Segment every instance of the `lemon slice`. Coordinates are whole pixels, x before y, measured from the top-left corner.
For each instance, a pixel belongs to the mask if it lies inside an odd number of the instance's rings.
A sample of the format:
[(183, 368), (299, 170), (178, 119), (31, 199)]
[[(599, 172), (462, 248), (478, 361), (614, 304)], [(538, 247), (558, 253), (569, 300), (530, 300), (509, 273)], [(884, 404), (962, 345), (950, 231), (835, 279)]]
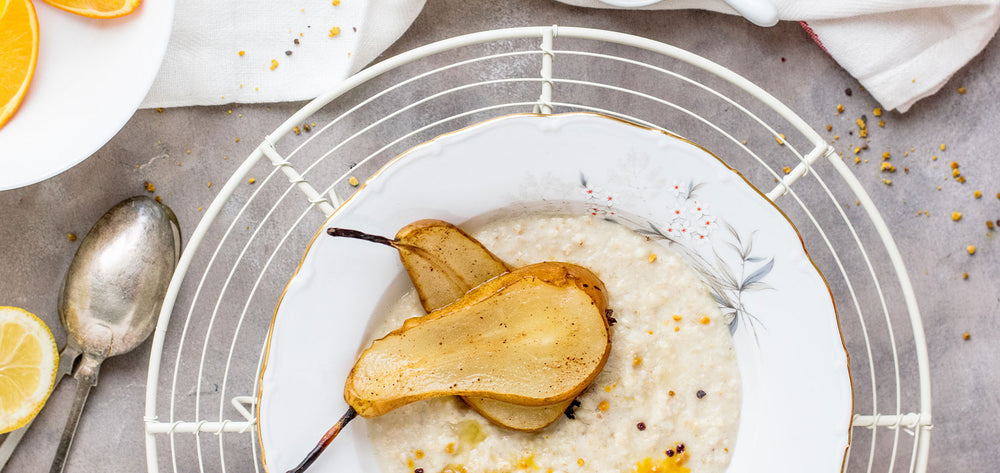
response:
[(47, 399), (54, 385), (59, 356), (55, 341), (49, 328), (36, 316), (20, 308), (0, 306), (0, 433), (8, 432), (25, 425), (37, 414)]

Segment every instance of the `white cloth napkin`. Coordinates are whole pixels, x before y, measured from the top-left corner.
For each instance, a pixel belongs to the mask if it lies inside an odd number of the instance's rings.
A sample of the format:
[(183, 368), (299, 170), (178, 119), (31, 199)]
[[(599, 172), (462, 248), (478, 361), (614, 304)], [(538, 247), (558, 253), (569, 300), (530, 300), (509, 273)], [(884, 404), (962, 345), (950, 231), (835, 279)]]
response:
[[(981, 51), (995, 34), (1000, 24), (1000, 0), (772, 0), (782, 20), (800, 21), (820, 46), (861, 83), (884, 108), (905, 112), (917, 101), (938, 91), (954, 73)], [(720, 0), (664, 0), (643, 9), (688, 9), (697, 8), (728, 13), (736, 13)], [(558, 0), (571, 5), (602, 8), (615, 8), (595, 0)]]
[[(423, 8), (425, 0), (303, 0), (296, 2), (278, 2), (271, 0), (176, 0), (172, 36), (157, 77), (142, 104), (142, 108), (221, 104), (237, 102), (252, 103), (306, 100), (320, 95), (370, 62), (402, 35)], [(339, 27), (340, 33), (331, 37), (331, 30)]]

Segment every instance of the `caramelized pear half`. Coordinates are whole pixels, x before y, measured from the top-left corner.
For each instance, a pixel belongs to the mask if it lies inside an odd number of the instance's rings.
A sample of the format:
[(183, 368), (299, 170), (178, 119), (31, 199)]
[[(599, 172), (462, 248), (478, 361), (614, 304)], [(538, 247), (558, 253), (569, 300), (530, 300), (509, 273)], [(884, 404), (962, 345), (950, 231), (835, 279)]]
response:
[(413, 320), (410, 326), (393, 331), (364, 351), (350, 373), (345, 386), (345, 400), (362, 417), (374, 417), (415, 401), (446, 395), (478, 397), (525, 406), (544, 406), (571, 400), (590, 384), (604, 366), (610, 351), (610, 333), (605, 313), (607, 302), (603, 283), (586, 268), (566, 263), (545, 262), (524, 267), (503, 274), (476, 287), (449, 305)]

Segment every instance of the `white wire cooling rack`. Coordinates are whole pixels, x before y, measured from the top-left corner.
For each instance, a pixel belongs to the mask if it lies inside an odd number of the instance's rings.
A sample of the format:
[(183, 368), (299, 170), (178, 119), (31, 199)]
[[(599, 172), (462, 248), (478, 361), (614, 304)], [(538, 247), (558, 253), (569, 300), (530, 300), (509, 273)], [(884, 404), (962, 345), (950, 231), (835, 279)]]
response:
[[(698, 142), (722, 157), (777, 204), (797, 226), (814, 261), (826, 277), (834, 297), (851, 363), (855, 403), (851, 443), (843, 465), (844, 471), (926, 472), (931, 424), (930, 383), (925, 339), (915, 297), (897, 246), (873, 202), (846, 165), (823, 138), (781, 102), (740, 75), (690, 52), (640, 37), (600, 30), (552, 26), (502, 29), (453, 38), (416, 49), (369, 67), (303, 107), (270, 135), (247, 158), (221, 190), (192, 235), (168, 291), (155, 333), (148, 375), (145, 419), (148, 471), (261, 471), (254, 401), (267, 332), (276, 302), (314, 232), (352, 190), (351, 176), (362, 180), (396, 155), (439, 134), (508, 113), (597, 112), (668, 131)], [(808, 423), (809, 413), (789, 413)]]

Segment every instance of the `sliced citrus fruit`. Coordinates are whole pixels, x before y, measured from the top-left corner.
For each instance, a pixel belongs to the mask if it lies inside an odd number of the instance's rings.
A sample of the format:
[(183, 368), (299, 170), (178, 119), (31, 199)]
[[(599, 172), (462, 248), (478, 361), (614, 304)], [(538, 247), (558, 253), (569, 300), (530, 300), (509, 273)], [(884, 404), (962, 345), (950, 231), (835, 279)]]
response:
[(55, 341), (48, 327), (36, 316), (22, 309), (12, 307), (0, 306), (0, 433), (12, 431), (27, 424), (39, 411), (47, 399), (54, 385), (59, 357)]
[(92, 18), (115, 18), (130, 14), (137, 8), (142, 0), (43, 0), (47, 3), (57, 8), (76, 14)]
[(37, 18), (31, 0), (0, 0), (0, 36), (0, 128), (4, 125), (18, 108), (30, 84), (37, 62), (39, 39)]

